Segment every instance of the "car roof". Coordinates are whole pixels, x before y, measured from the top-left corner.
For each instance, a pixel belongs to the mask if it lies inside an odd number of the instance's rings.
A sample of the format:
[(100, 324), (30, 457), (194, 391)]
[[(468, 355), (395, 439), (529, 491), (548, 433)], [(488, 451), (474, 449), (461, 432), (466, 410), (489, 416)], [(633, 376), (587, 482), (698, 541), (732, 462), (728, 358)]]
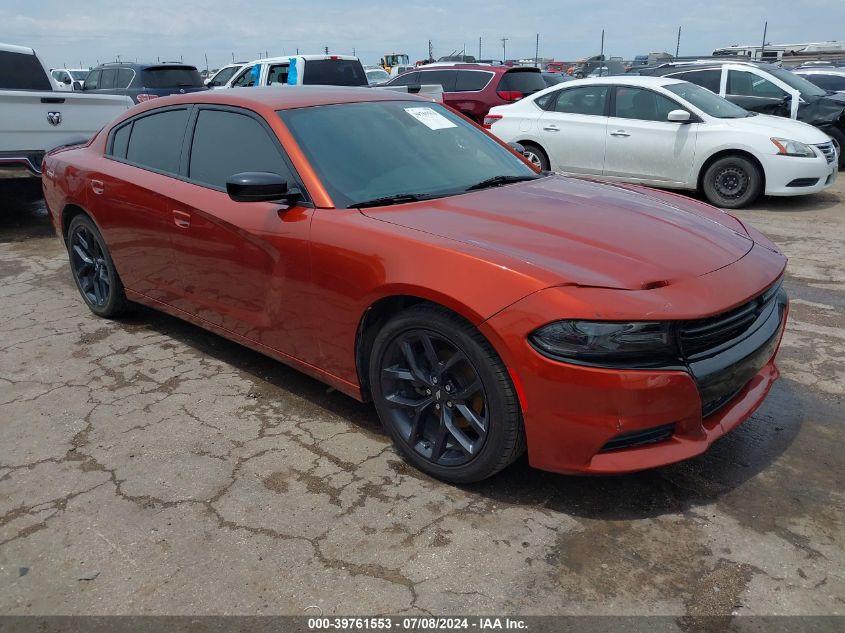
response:
[(576, 87), (580, 85), (612, 85), (617, 84), (631, 86), (654, 87), (660, 87), (684, 82), (678, 79), (663, 77), (623, 74), (600, 77), (577, 79), (572, 81), (566, 82), (566, 88)]
[(358, 60), (358, 58), (350, 55), (320, 54), (314, 54), (302, 55), (293, 54), (288, 55), (260, 58), (247, 62), (251, 65), (258, 64), (270, 63), (289, 62), (291, 58), (300, 58), (306, 61), (315, 61), (335, 59), (350, 61)]
[(845, 67), (823, 67), (819, 66), (819, 67), (793, 69), (792, 72), (799, 74), (826, 74), (845, 75)]
[(431, 99), (393, 90), (383, 90), (364, 87), (314, 86), (269, 86), (259, 87), (232, 88), (224, 90), (204, 91), (161, 97), (136, 106), (129, 111), (134, 113), (170, 105), (189, 104), (209, 104), (239, 106), (257, 110), (281, 110), (324, 105), (384, 101), (415, 101), (431, 104)]
[(479, 70), (504, 74), (504, 73), (514, 71), (533, 71), (540, 72), (540, 69), (535, 67), (519, 66), (508, 67), (503, 65), (498, 65), (478, 63), (440, 62), (424, 65), (414, 69), (422, 71), (433, 70), (445, 70), (449, 69), (456, 70)]
[(123, 68), (142, 69), (140, 70), (155, 68), (184, 67), (184, 68), (197, 69), (195, 65), (178, 62), (170, 62), (165, 61), (161, 62), (151, 62), (147, 63), (129, 62), (105, 62), (94, 68), (92, 70), (100, 68)]

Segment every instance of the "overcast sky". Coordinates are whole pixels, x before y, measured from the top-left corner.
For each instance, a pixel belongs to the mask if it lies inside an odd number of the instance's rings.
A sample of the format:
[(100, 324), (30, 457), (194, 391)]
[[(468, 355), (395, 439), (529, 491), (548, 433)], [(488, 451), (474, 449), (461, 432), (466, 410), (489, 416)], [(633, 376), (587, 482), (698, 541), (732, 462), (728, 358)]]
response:
[(50, 67), (87, 67), (119, 57), (139, 61), (180, 60), (204, 67), (207, 53), (209, 67), (217, 67), (232, 60), (247, 61), (265, 55), (320, 52), (325, 45), (334, 53), (352, 53), (353, 48), (365, 64), (375, 64), (384, 52), (408, 52), (412, 61), (426, 56), (429, 38), (436, 58), (466, 47), (467, 53), (478, 56), (478, 38), (482, 37), (482, 58), (502, 58), (501, 37), (507, 37), (507, 58), (534, 57), (535, 34), (540, 33), (540, 56), (568, 60), (599, 53), (602, 28), (606, 29), (604, 53), (628, 58), (653, 51), (674, 52), (678, 27), (682, 27), (680, 54), (709, 54), (715, 48), (736, 43), (761, 43), (764, 21), (769, 20), (768, 39), (772, 44), (845, 39), (845, 0), (676, 0), (606, 0), (599, 2), (559, 0), (389, 0), (318, 0), (291, 2), (280, 0), (148, 0), (120, 2), (113, 0), (0, 0), (0, 42), (34, 47)]

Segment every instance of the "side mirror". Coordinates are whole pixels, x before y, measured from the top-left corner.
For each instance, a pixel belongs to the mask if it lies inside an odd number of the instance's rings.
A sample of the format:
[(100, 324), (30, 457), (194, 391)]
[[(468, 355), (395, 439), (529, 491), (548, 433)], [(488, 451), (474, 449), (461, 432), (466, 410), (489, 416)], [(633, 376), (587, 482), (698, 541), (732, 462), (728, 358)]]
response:
[(516, 152), (521, 155), (525, 154), (525, 149), (523, 145), (519, 143), (515, 142), (509, 142), (508, 145)]
[(70, 85), (72, 82), (70, 78), (71, 77), (66, 76), (62, 79), (62, 83), (66, 85)]
[(231, 176), (226, 183), (227, 192), (230, 198), (237, 202), (281, 202), (290, 204), (302, 196), (302, 192), (297, 187), (289, 188), (287, 181), (278, 174), (266, 172), (243, 172)]
[(689, 112), (681, 109), (677, 109), (669, 112), (667, 119), (670, 122), (687, 123), (691, 121), (691, 116)]

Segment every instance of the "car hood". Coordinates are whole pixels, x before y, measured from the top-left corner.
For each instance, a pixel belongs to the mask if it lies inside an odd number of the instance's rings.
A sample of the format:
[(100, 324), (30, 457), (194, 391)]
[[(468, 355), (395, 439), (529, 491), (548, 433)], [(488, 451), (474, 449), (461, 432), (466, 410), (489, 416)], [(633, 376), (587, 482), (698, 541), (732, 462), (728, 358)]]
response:
[(754, 246), (740, 222), (715, 208), (676, 196), (574, 178), (554, 176), (532, 181), (444, 198), (402, 205), (360, 209), (365, 216), (487, 250), (491, 261), (541, 278), (550, 285), (570, 284), (635, 290), (657, 287), (700, 276), (729, 265), (741, 258)]
[(760, 114), (754, 116), (737, 119), (725, 119), (721, 120), (734, 125), (738, 130), (743, 129), (760, 133), (767, 137), (781, 137), (807, 144), (816, 144), (825, 143), (830, 140), (826, 134), (815, 127), (805, 122), (777, 116)]

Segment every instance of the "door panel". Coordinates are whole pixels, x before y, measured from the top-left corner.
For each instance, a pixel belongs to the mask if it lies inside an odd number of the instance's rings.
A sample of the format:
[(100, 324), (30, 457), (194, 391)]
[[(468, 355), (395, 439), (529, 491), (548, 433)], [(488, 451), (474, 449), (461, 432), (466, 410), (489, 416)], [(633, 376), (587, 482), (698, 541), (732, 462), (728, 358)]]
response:
[(678, 103), (665, 96), (643, 88), (620, 86), (615, 88), (614, 116), (609, 119), (607, 129), (607, 143), (605, 155), (604, 175), (684, 185), (690, 183), (699, 123), (676, 123), (667, 121), (669, 111), (683, 109)]
[(549, 156), (552, 169), (571, 173), (602, 174), (604, 163), (608, 117), (606, 112), (609, 90), (609, 86), (590, 86), (560, 90), (554, 103), (550, 105), (552, 109), (543, 113), (539, 119), (540, 135)]

